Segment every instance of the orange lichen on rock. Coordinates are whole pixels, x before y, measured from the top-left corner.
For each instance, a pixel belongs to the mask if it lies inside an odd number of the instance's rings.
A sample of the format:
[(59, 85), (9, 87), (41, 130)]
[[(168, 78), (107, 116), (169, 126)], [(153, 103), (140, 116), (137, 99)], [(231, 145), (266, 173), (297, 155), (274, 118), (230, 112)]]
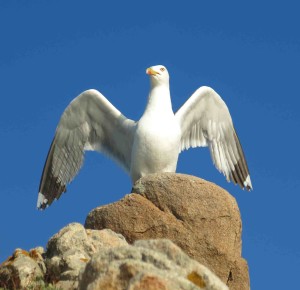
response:
[(202, 277), (196, 272), (194, 271), (190, 273), (187, 277), (188, 280), (195, 284), (195, 285), (200, 287), (201, 288), (205, 288), (206, 286), (206, 284)]

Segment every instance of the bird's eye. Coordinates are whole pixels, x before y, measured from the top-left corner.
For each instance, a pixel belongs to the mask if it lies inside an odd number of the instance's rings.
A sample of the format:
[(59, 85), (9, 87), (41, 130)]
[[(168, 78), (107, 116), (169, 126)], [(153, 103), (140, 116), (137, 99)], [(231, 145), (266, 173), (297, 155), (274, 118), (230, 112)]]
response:
[(161, 72), (165, 71), (165, 68), (160, 68), (160, 71), (163, 71)]

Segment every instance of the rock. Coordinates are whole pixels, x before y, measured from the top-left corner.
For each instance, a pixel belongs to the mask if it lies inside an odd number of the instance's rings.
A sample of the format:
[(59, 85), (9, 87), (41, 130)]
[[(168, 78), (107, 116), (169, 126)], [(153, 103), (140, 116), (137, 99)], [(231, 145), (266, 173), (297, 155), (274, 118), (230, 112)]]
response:
[(123, 235), (128, 242), (132, 243), (137, 240), (144, 239), (156, 239), (163, 238), (170, 239), (192, 258), (211, 269), (215, 273), (232, 289), (249, 289), (249, 280), (247, 264), (241, 256), (241, 222), (239, 210), (236, 201), (228, 192), (214, 184), (192, 176), (170, 173), (149, 175), (137, 181), (133, 188), (132, 193), (115, 203), (99, 207), (90, 212), (85, 223), (85, 227), (91, 229), (101, 229), (108, 228)]
[(0, 265), (0, 288), (11, 289), (54, 289), (59, 289), (129, 289), (133, 290), (146, 289), (228, 289), (227, 285), (232, 289), (249, 289), (249, 280), (247, 263), (241, 256), (241, 223), (239, 211), (235, 199), (224, 190), (213, 184), (195, 177), (178, 174), (165, 173), (150, 175), (141, 179), (135, 185), (132, 193), (115, 203), (97, 208), (88, 215), (85, 225), (87, 229), (77, 223), (66, 226), (48, 241), (46, 253), (41, 247), (26, 251), (17, 249), (12, 256)]
[(80, 270), (86, 266), (86, 264), (90, 259), (93, 254), (105, 248), (109, 247), (111, 248), (119, 246), (127, 245), (126, 239), (119, 234), (117, 234), (108, 229), (99, 231), (91, 230), (85, 230), (81, 224), (76, 223), (72, 223), (62, 229), (50, 239), (47, 245), (46, 257), (47, 275), (47, 282), (51, 282), (55, 283), (56, 287), (60, 287), (63, 289), (77, 289), (78, 281), (78, 277)]
[(20, 249), (16, 249), (12, 256), (0, 265), (0, 287), (7, 289), (27, 289), (32, 286), (34, 290), (36, 285), (40, 285), (40, 280), (42, 280), (46, 271), (45, 265), (42, 256), (44, 250), (40, 247), (37, 248), (33, 249), (28, 252), (24, 250)]
[(224, 290), (229, 288), (224, 283), (209, 270), (195, 261), (191, 259), (177, 246), (169, 240), (148, 240), (135, 242), (133, 246), (128, 245), (111, 249), (104, 250), (94, 255), (80, 276), (79, 289), (86, 289), (90, 290), (103, 289), (112, 289), (116, 290), (120, 289), (139, 290), (157, 290), (161, 289), (166, 290), (195, 290), (199, 289), (214, 290)]

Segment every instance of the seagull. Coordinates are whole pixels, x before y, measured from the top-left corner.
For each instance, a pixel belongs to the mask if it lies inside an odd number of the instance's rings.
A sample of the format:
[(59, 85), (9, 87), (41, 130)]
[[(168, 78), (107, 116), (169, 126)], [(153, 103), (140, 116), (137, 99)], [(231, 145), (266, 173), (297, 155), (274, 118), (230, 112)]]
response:
[(205, 86), (199, 87), (175, 114), (172, 109), (169, 82), (169, 74), (165, 66), (161, 65), (149, 67), (146, 71), (150, 78), (150, 90), (146, 107), (141, 119), (137, 122), (127, 118), (108, 101), (99, 91), (92, 89), (83, 92), (70, 103), (62, 114), (46, 159), (40, 182), (37, 204), (37, 209), (44, 209), (61, 196), (66, 190), (67, 185), (74, 179), (83, 164), (85, 151), (91, 150), (106, 154), (124, 168), (131, 178), (132, 183), (144, 176), (152, 173), (165, 172), (176, 172), (177, 163), (180, 152), (190, 148), (201, 147), (209, 147), (213, 163), (218, 170), (230, 181), (250, 191), (252, 187), (247, 163), (229, 111), (224, 101), (212, 88)]

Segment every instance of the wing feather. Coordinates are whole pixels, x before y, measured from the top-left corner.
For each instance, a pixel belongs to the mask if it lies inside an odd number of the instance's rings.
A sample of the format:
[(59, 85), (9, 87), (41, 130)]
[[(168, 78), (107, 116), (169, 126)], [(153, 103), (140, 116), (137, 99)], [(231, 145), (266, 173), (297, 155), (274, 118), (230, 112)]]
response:
[(229, 111), (225, 103), (217, 93), (212, 89), (208, 87), (200, 87), (186, 102), (176, 113), (175, 116), (180, 125), (182, 134), (181, 143), (181, 151), (193, 147), (208, 146), (210, 150), (212, 161), (218, 170), (225, 175), (226, 179), (240, 185), (243, 188), (251, 190), (252, 188), (248, 167), (241, 145), (235, 130), (233, 124)]
[(66, 187), (74, 178), (78, 173), (84, 162), (84, 154), (86, 150), (95, 150), (106, 154), (115, 160), (128, 172), (130, 168), (131, 151), (135, 126), (135, 122), (128, 119), (119, 112), (102, 94), (95, 90), (88, 90), (81, 94), (71, 102), (62, 115), (48, 153), (41, 179), (37, 207), (43, 209), (52, 203), (54, 199), (58, 199), (62, 193), (66, 191)]

